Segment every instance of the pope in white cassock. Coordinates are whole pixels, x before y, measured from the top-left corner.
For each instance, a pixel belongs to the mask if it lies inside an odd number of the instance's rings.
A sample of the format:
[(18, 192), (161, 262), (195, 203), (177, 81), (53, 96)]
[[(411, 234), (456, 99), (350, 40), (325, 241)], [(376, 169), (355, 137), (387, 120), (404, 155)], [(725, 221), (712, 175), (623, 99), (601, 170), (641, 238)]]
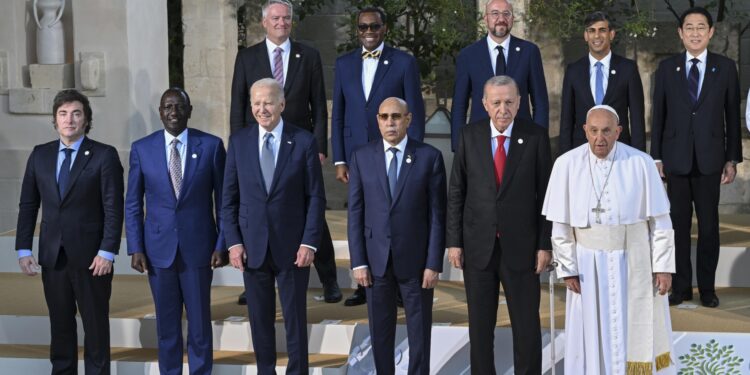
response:
[(564, 279), (568, 289), (566, 300), (565, 374), (662, 374), (676, 372), (671, 360), (671, 325), (667, 295), (671, 285), (671, 273), (675, 272), (674, 237), (669, 212), (669, 200), (652, 158), (647, 154), (617, 141), (621, 129), (616, 111), (607, 105), (598, 105), (589, 110), (584, 128), (588, 142), (560, 156), (554, 164), (542, 212), (553, 223), (552, 236), (553, 253), (557, 261), (557, 276)]

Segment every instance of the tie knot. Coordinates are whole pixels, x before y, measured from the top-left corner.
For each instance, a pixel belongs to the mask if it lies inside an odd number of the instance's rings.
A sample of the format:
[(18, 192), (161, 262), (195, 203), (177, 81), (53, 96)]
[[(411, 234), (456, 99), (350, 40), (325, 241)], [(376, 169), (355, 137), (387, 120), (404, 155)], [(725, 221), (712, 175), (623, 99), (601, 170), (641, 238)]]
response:
[(363, 51), (362, 54), (362, 58), (365, 59), (371, 58), (375, 59), (378, 59), (381, 53), (380, 49), (375, 51)]
[(505, 48), (501, 45), (498, 45), (494, 48), (497, 50), (501, 53), (503, 53), (504, 49)]
[(598, 61), (594, 64), (597, 69), (599, 69), (604, 65), (599, 61)]
[(70, 157), (72, 155), (73, 149), (71, 148), (66, 148), (62, 150), (65, 152), (65, 157)]
[(276, 47), (274, 50), (275, 53), (277, 54), (281, 54), (284, 50), (280, 47)]
[(391, 147), (387, 150), (392, 153), (395, 157), (399, 151), (399, 149), (395, 147)]
[(179, 146), (180, 142), (181, 143), (179, 139), (178, 138), (174, 138), (170, 143), (171, 146), (175, 147)]
[(700, 61), (698, 58), (694, 58), (689, 61), (691, 61), (693, 65), (697, 65)]
[(504, 143), (504, 141), (505, 141), (507, 137), (504, 135), (499, 135), (496, 137), (499, 143)]
[(266, 133), (265, 133), (263, 137), (264, 141), (268, 142), (272, 142), (274, 137), (273, 133), (268, 132)]

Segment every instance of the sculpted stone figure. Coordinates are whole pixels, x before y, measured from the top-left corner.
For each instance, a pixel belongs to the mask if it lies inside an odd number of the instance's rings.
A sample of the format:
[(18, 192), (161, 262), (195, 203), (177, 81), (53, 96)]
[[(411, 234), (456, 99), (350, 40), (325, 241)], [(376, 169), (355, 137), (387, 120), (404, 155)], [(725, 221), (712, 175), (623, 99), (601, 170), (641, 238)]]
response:
[[(34, 0), (33, 7), (35, 20), (38, 28), (37, 33), (37, 56), (39, 64), (65, 64), (65, 51), (63, 29), (63, 25), (61, 19), (65, 6), (65, 0)], [(38, 16), (41, 12), (41, 17)]]

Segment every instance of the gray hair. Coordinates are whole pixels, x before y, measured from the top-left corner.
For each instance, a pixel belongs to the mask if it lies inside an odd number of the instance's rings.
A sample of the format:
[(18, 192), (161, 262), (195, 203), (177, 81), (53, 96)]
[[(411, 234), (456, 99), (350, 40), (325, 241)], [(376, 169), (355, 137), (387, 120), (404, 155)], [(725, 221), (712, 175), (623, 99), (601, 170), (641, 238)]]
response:
[(271, 88), (274, 92), (279, 102), (284, 102), (284, 92), (282, 87), (276, 79), (272, 78), (264, 78), (257, 81), (251, 86), (250, 90), (251, 94), (253, 90), (264, 87)]
[(391, 100), (395, 101), (401, 106), (402, 106), (406, 113), (409, 113), (409, 108), (408, 104), (404, 99), (397, 97), (390, 97), (383, 100), (380, 105), (381, 105), (387, 101)]
[(607, 105), (599, 104), (601, 105), (596, 105), (587, 111), (586, 120), (588, 123), (588, 119), (591, 113), (595, 110), (604, 110), (610, 112), (614, 117), (616, 121), (616, 123), (619, 127), (620, 121), (619, 116), (614, 108), (608, 105)]
[[(503, 86), (513, 86), (515, 89), (517, 95), (520, 95), (517, 84), (513, 78), (509, 76), (505, 75), (501, 75), (497, 76), (493, 76), (485, 83), (484, 88), (484, 92), (490, 86), (498, 87)], [(483, 98), (484, 100), (484, 93)]]
[(290, 16), (293, 17), (293, 5), (287, 0), (270, 0), (265, 4), (263, 5), (262, 10), (262, 18), (266, 18), (268, 12), (268, 8), (272, 5), (277, 4), (286, 6), (288, 8)]

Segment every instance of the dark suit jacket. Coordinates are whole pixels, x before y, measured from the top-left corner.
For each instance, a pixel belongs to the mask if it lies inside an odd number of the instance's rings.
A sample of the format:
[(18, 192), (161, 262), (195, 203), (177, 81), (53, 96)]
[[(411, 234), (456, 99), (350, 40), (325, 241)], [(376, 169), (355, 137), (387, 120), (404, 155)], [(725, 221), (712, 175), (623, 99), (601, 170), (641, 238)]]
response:
[(727, 161), (742, 161), (740, 118), (740, 97), (738, 76), (735, 62), (726, 57), (708, 52), (703, 82), (697, 104), (693, 105), (689, 96), (685, 66), (685, 52), (663, 60), (656, 71), (653, 101), (651, 156), (655, 159), (663, 162), (665, 173), (684, 175), (690, 173), (693, 167), (693, 155), (696, 155), (698, 171), (704, 175), (721, 173)]
[(425, 267), (441, 273), (445, 246), (446, 177), (442, 154), (434, 147), (409, 138), (401, 162), (395, 197), (391, 198), (387, 176), (383, 140), (376, 140), (353, 152), (349, 167), (350, 172), (348, 210), (348, 237), (352, 268), (367, 265), (374, 276), (382, 277), (385, 273), (389, 257), (393, 256), (393, 273), (398, 278), (421, 278)]
[(551, 225), (541, 213), (543, 202), (552, 165), (547, 130), (531, 122), (516, 118), (514, 123), (501, 188), (496, 189), (489, 120), (484, 120), (465, 126), (462, 130), (453, 164), (448, 197), (447, 215), (447, 247), (463, 247), (465, 263), (481, 270), (488, 264), (493, 252), (496, 233), (500, 234), (500, 244), (503, 249), (501, 261), (513, 269), (534, 271), (537, 249), (551, 249)]
[(410, 54), (385, 45), (374, 77), (369, 97), (365, 99), (362, 83), (362, 68), (361, 47), (337, 58), (335, 65), (335, 82), (333, 98), (331, 136), (334, 162), (347, 162), (353, 150), (373, 140), (381, 138), (376, 116), (383, 100), (389, 97), (399, 97), (406, 101), (413, 118), (407, 133), (410, 138), (421, 141), (424, 137), (425, 117), (424, 103), (422, 96), (420, 75), (415, 58)]
[(219, 219), (224, 167), (226, 155), (221, 139), (196, 129), (187, 129), (188, 134), (183, 183), (179, 200), (175, 196), (169, 173), (165, 143), (164, 129), (157, 131), (133, 143), (130, 154), (130, 165), (126, 203), (126, 223), (128, 247), (128, 254), (145, 253), (151, 265), (161, 268), (167, 268), (173, 263), (178, 249), (184, 262), (190, 267), (204, 267), (209, 265), (212, 251), (226, 249)]
[(39, 264), (45, 267), (54, 267), (62, 244), (70, 265), (77, 268), (88, 268), (100, 249), (117, 254), (120, 247), (123, 217), (123, 169), (115, 148), (92, 140), (86, 137), (81, 144), (70, 172), (69, 184), (65, 196), (60, 200), (56, 178), (56, 168), (59, 149), (59, 140), (36, 146), (29, 157), (23, 181), (20, 200), (16, 240), (16, 249), (31, 249), (38, 211), (42, 206), (42, 217), (39, 244)]
[[(469, 123), (489, 118), (482, 102), (484, 84), (494, 75), (492, 64), (487, 45), (486, 38), (483, 38), (461, 50), (456, 60), (456, 74), (451, 114), (452, 147), (454, 151), (458, 148), (459, 135), (461, 128), (466, 125), (466, 114), (469, 107), (469, 99), (471, 99), (471, 115)], [(535, 44), (510, 35), (509, 51), (507, 51), (507, 67), (506, 74), (513, 78), (517, 83), (521, 97), (520, 107), (516, 118), (530, 120), (548, 129), (549, 121), (549, 103), (541, 56), (539, 49)], [(531, 108), (528, 101), (531, 100)]]
[(258, 143), (259, 136), (258, 125), (239, 130), (230, 137), (224, 178), (222, 216), (226, 245), (244, 244), (247, 254), (247, 267), (257, 269), (263, 264), (267, 250), (278, 269), (288, 269), (293, 267), (297, 251), (302, 244), (318, 247), (322, 232), (322, 223), (325, 207), (325, 195), (317, 147), (312, 134), (285, 122), (273, 181), (268, 193), (261, 173)]
[[(316, 139), (319, 152), (327, 155), (328, 116), (321, 60), (319, 52), (315, 49), (298, 42), (291, 41), (291, 47), (286, 78), (284, 82), (284, 92), (286, 103), (282, 116), (286, 122), (292, 123), (314, 134)], [(236, 58), (232, 86), (232, 95), (230, 115), (230, 126), (232, 134), (244, 127), (257, 123), (252, 113), (250, 103), (250, 88), (254, 82), (264, 78), (273, 78), (265, 39), (256, 45), (240, 50)]]
[[(619, 141), (632, 146), (642, 151), (646, 149), (644, 110), (644, 97), (641, 79), (635, 61), (620, 56), (612, 53), (610, 63), (607, 89), (602, 103), (612, 107), (617, 111), (622, 129)], [(591, 91), (589, 54), (567, 66), (563, 82), (559, 145), (559, 153), (562, 154), (582, 144), (587, 142), (583, 128), (588, 110), (595, 105)]]

